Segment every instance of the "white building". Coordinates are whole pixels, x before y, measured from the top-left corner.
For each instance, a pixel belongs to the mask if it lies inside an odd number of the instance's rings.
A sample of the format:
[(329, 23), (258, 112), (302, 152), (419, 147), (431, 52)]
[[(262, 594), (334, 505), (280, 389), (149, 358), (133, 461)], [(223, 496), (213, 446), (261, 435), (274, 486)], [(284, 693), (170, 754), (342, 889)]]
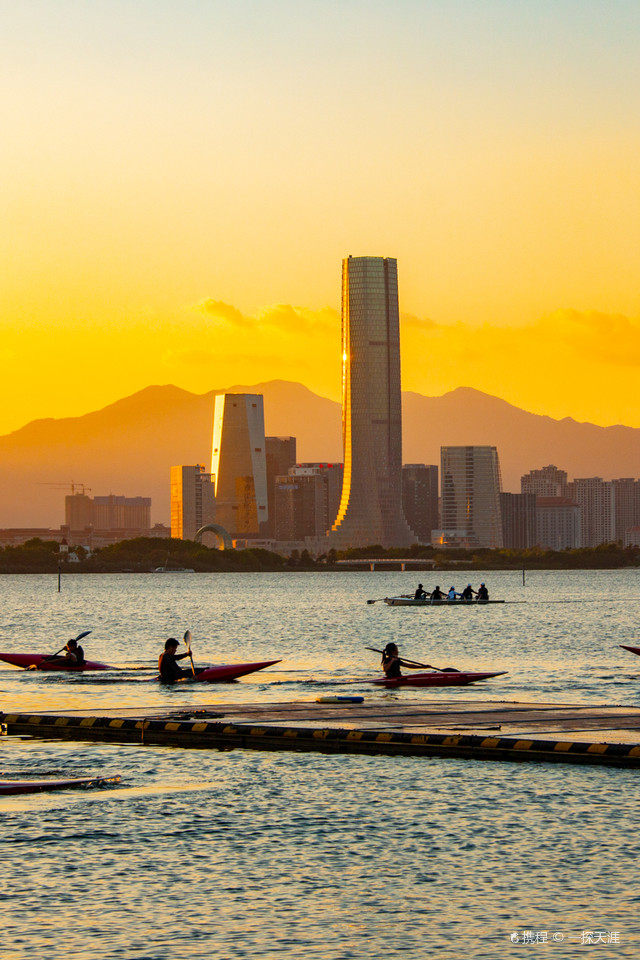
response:
[(262, 395), (237, 394), (219, 394), (215, 399), (212, 465), (211, 472), (215, 477), (216, 521), (234, 537), (258, 536), (265, 528), (260, 526), (268, 520), (268, 507), (263, 400)]

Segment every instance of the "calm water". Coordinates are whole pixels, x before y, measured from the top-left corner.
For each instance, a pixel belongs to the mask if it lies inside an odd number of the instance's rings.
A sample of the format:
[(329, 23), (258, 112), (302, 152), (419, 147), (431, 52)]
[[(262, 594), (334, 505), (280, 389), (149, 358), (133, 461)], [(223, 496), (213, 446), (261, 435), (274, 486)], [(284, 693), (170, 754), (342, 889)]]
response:
[[(155, 747), (59, 743), (10, 738), (1, 741), (3, 778), (123, 774), (118, 788), (0, 799), (3, 827), (3, 959), (108, 960), (305, 957), (338, 960), (391, 957), (496, 958), (526, 955), (569, 959), (586, 950), (598, 957), (637, 958), (639, 950), (636, 818), (640, 771), (431, 759), (192, 751)], [(477, 699), (640, 704), (640, 660), (617, 646), (640, 643), (640, 577), (638, 572), (530, 573), (523, 589), (521, 573), (473, 575), (510, 604), (474, 609), (393, 609), (364, 600), (412, 591), (418, 579), (411, 573), (69, 576), (57, 595), (55, 577), (0, 577), (0, 650), (53, 653), (73, 634), (92, 629), (84, 644), (87, 656), (126, 668), (124, 672), (63, 678), (0, 668), (0, 706), (4, 711), (168, 704), (172, 708), (232, 701), (312, 699), (320, 693), (342, 692), (337, 680), (378, 673), (378, 656), (365, 650), (395, 639), (406, 656), (443, 666), (506, 669), (509, 674), (481, 686), (441, 691), (390, 691), (362, 688), (366, 698)], [(196, 664), (282, 658), (282, 664), (231, 685), (164, 688), (147, 680), (165, 638), (192, 630)], [(463, 586), (469, 577), (448, 575), (446, 585)], [(510, 942), (526, 932), (538, 943)], [(436, 584), (431, 574), (419, 575), (427, 587)], [(587, 930), (596, 944), (580, 945)]]

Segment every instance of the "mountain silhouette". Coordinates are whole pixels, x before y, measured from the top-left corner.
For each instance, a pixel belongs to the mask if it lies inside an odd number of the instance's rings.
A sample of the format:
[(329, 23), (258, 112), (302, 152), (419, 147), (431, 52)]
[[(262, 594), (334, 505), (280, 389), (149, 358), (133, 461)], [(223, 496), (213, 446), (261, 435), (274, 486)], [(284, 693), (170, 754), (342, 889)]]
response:
[[(75, 418), (36, 420), (0, 439), (0, 527), (58, 527), (64, 520), (64, 495), (71, 492), (71, 483), (84, 487), (90, 496), (117, 494), (152, 497), (152, 521), (169, 523), (169, 473), (171, 465), (203, 463), (210, 467), (214, 395), (223, 392), (261, 393), (264, 397), (266, 435), (296, 436), (298, 461), (336, 462), (342, 459), (340, 404), (315, 394), (300, 384), (277, 380), (251, 385), (238, 385), (197, 395), (171, 385), (149, 387), (97, 411)], [(640, 475), (640, 429), (622, 426), (602, 427), (566, 418), (560, 421), (526, 412), (498, 398), (463, 386), (440, 397), (428, 397), (415, 393), (403, 393), (403, 462), (439, 464), (441, 445), (495, 445), (499, 451), (504, 489), (519, 492), (521, 474), (552, 463), (568, 472), (569, 478), (599, 476), (605, 479)]]

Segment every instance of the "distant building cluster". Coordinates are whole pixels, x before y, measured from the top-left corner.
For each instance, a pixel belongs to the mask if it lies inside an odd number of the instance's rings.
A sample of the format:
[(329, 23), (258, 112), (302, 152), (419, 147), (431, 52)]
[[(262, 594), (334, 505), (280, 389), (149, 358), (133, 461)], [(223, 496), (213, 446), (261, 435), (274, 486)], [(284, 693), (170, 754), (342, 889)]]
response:
[[(618, 541), (625, 546), (640, 545), (640, 479), (626, 478), (606, 481), (598, 477), (569, 479), (566, 472), (552, 465), (532, 470), (521, 478), (521, 493), (503, 493), (498, 451), (494, 445), (442, 446), (440, 465), (416, 463), (402, 465), (402, 433), (397, 260), (379, 257), (347, 257), (342, 264), (343, 462), (298, 462), (295, 436), (265, 436), (263, 395), (223, 393), (215, 397), (211, 463), (171, 466), (171, 528), (150, 525), (151, 498), (108, 495), (94, 498), (74, 491), (65, 500), (65, 526), (43, 537), (48, 540), (67, 533), (74, 542), (94, 545), (137, 536), (169, 536), (189, 540), (200, 538), (207, 544), (263, 547), (282, 553), (305, 550), (314, 555), (361, 546), (409, 547), (415, 542), (441, 548), (571, 549)], [(33, 531), (0, 531), (0, 543), (16, 543)]]
[(0, 546), (18, 546), (36, 538), (45, 541), (54, 541), (64, 544), (71, 542), (78, 546), (82, 546), (88, 551), (125, 540), (140, 537), (168, 538), (171, 534), (170, 529), (162, 524), (150, 525), (151, 497), (129, 497), (111, 494), (103, 496), (89, 497), (85, 492), (65, 496), (65, 523), (57, 529), (43, 528), (13, 528), (0, 530)]
[(262, 395), (220, 394), (215, 401), (211, 474), (201, 466), (172, 467), (172, 535), (188, 537), (207, 521), (224, 527), (237, 546), (259, 546), (285, 553), (306, 548), (315, 556), (333, 549), (368, 546), (407, 547), (416, 542), (442, 548), (568, 549), (618, 541), (626, 545), (638, 542), (640, 530), (640, 481), (632, 479), (605, 481), (597, 477), (568, 481), (567, 474), (553, 465), (532, 471), (521, 479), (521, 493), (503, 493), (498, 452), (495, 446), (442, 446), (440, 465), (401, 464), (402, 437), (397, 262), (387, 257), (347, 257), (342, 268), (343, 463), (296, 462), (296, 437), (265, 437)]

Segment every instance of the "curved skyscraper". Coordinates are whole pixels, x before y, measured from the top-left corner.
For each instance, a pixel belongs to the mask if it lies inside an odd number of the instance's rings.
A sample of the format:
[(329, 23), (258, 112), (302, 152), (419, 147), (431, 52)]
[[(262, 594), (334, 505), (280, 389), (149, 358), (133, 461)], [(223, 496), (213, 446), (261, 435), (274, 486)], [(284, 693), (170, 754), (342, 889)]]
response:
[(341, 501), (337, 519), (329, 535), (331, 547), (339, 549), (377, 544), (387, 547), (412, 545), (415, 539), (402, 514), (402, 429), (397, 261), (390, 258), (350, 256), (343, 261), (342, 283), (343, 421), (344, 475)]

